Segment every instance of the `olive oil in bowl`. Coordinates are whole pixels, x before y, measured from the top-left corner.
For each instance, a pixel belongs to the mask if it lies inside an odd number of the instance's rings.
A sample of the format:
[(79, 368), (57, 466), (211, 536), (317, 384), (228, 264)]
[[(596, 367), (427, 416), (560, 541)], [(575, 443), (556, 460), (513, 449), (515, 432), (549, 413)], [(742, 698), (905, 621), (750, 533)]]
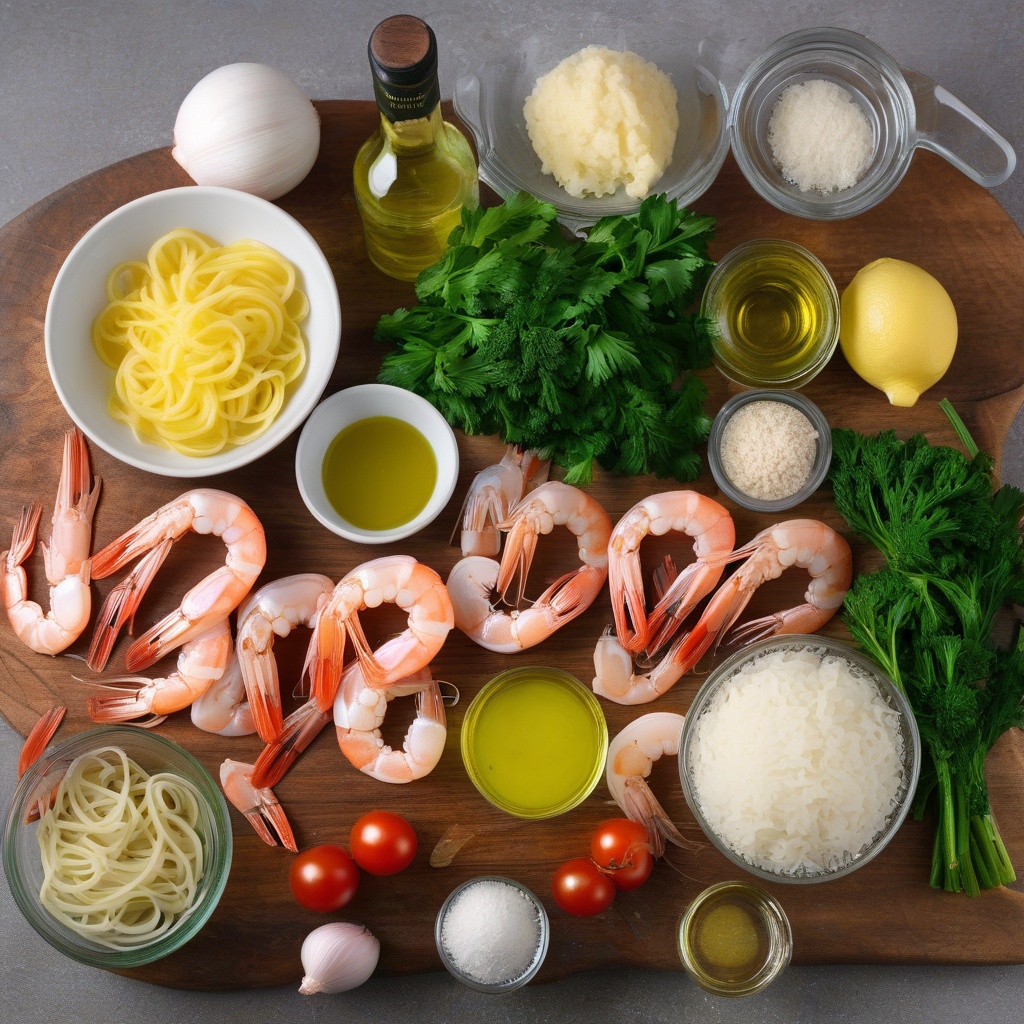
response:
[(839, 295), (829, 273), (815, 256), (797, 244), (781, 240), (756, 240), (732, 249), (717, 265), (706, 287), (701, 313), (714, 323), (713, 360), (724, 375), (745, 387), (801, 388), (823, 368), (836, 349), (839, 331)]

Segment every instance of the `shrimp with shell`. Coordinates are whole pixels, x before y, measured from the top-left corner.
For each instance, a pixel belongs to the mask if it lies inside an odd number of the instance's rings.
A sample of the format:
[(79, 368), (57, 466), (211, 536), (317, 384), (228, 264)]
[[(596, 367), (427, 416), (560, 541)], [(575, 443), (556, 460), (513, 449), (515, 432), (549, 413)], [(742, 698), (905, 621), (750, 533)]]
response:
[(132, 642), (126, 652), (125, 667), (131, 673), (150, 666), (167, 653), (205, 633), (239, 607), (267, 561), (264, 529), (252, 509), (240, 498), (220, 490), (198, 489), (188, 491), (161, 507), (92, 556), (92, 577), (102, 579), (143, 555), (146, 560), (146, 572), (131, 574), (112, 589), (102, 607), (87, 658), (88, 665), (98, 672), (105, 665), (122, 625), (131, 620), (173, 543), (190, 533), (219, 537), (226, 546), (225, 563), (194, 586), (183, 597), (178, 607)]
[(675, 639), (668, 651), (648, 671), (638, 671), (631, 655), (609, 630), (600, 638), (594, 652), (595, 675), (592, 686), (596, 693), (622, 705), (650, 702), (666, 692), (709, 651), (722, 642), (761, 584), (777, 577), (792, 566), (806, 569), (811, 577), (802, 605), (747, 622), (729, 633), (730, 642), (745, 643), (781, 633), (813, 633), (830, 620), (842, 604), (852, 579), (852, 552), (846, 540), (832, 528), (816, 520), (789, 520), (764, 529), (747, 544), (732, 551), (708, 556), (710, 563), (721, 565), (741, 559), (747, 560), (714, 592), (692, 630)]
[(283, 577), (265, 584), (243, 602), (239, 608), (236, 647), (237, 660), (255, 727), (264, 743), (270, 743), (279, 736), (283, 728), (283, 715), (278, 666), (274, 653), (275, 639), (287, 637), (298, 626), (313, 628), (320, 610), (334, 589), (334, 582), (327, 576), (317, 573), (302, 573)]
[(253, 786), (252, 777), (253, 766), (247, 763), (236, 761), (229, 758), (222, 763), (219, 774), (222, 791), (234, 807), (242, 813), (258, 835), (267, 845), (274, 846), (281, 845), (293, 852), (299, 851), (291, 826), (282, 806), (270, 788)]
[(655, 712), (640, 716), (622, 729), (609, 744), (606, 760), (606, 782), (610, 795), (627, 817), (644, 825), (647, 831), (655, 858), (663, 855), (666, 841), (690, 850), (698, 849), (700, 845), (684, 837), (655, 796), (647, 781), (656, 762), (663, 756), (675, 757), (678, 753), (684, 719), (682, 715), (669, 712)]
[[(375, 688), (385, 688), (426, 666), (439, 651), (454, 623), (452, 603), (444, 583), (433, 569), (407, 555), (388, 555), (360, 564), (338, 582), (320, 610), (312, 633), (305, 666), (311, 680), (311, 693), (321, 713), (333, 708), (344, 670), (346, 641), (350, 642), (366, 682)], [(390, 602), (407, 613), (407, 628), (371, 652), (360, 619), (360, 613)]]
[[(622, 516), (612, 531), (608, 547), (608, 581), (617, 640), (625, 650), (634, 653), (641, 651), (655, 634), (671, 635), (702, 598), (712, 591), (722, 577), (724, 566), (708, 562), (710, 557), (732, 551), (735, 541), (735, 529), (730, 511), (716, 501), (693, 490), (675, 490), (654, 494), (641, 500)], [(670, 532), (678, 532), (692, 538), (695, 560), (678, 572), (648, 616), (640, 554), (640, 544), (646, 536), (662, 536)]]
[(102, 482), (92, 477), (88, 450), (83, 433), (75, 426), (65, 432), (61, 472), (53, 514), (49, 543), (41, 543), (49, 592), (49, 607), (47, 611), (28, 597), (28, 580), (24, 565), (34, 549), (43, 508), (39, 502), (23, 510), (14, 530), (10, 549), (0, 555), (3, 565), (3, 597), (8, 619), (17, 637), (33, 651), (53, 656), (67, 649), (86, 630), (91, 612), (91, 548), (92, 522)]
[[(501, 527), (507, 534), (501, 561), (480, 556), (465, 557), (453, 567), (446, 582), (455, 612), (455, 624), (481, 647), (500, 653), (515, 653), (538, 644), (590, 607), (603, 586), (608, 574), (608, 543), (612, 527), (610, 517), (597, 500), (576, 487), (550, 480), (537, 488), (516, 505)], [(551, 533), (556, 526), (566, 526), (576, 539), (579, 567), (555, 580), (529, 607), (519, 608), (539, 537)], [(494, 591), (511, 605), (510, 611), (496, 606), (491, 600)], [(507, 595), (514, 585), (515, 595), (510, 601)]]
[[(343, 681), (334, 705), (334, 718), (339, 748), (352, 765), (377, 780), (390, 783), (407, 783), (423, 777), (437, 765), (443, 753), (447, 735), (444, 706), (439, 686), (428, 668), (424, 668), (383, 690), (368, 686), (357, 664)], [(416, 714), (405, 736), (401, 750), (394, 749), (382, 739), (381, 728), (388, 708), (394, 698), (415, 695)]]
[(476, 474), (466, 495), (460, 515), (460, 544), (463, 556), (497, 556), (501, 547), (501, 535), (499, 525), (505, 521), (511, 508), (520, 500), (529, 486), (545, 482), (550, 462), (539, 457), (535, 450), (526, 451), (511, 444), (499, 462), (485, 468)]

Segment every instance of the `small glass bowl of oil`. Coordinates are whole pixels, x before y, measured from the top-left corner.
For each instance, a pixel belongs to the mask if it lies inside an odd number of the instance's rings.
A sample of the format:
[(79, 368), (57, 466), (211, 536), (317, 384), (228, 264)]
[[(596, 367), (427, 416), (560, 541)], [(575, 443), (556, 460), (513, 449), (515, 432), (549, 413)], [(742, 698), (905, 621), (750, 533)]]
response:
[(796, 389), (805, 385), (825, 367), (837, 347), (839, 334), (840, 304), (838, 291), (827, 269), (813, 254), (801, 246), (788, 240), (759, 239), (736, 246), (715, 266), (704, 293), (701, 314), (712, 321), (714, 331), (713, 362), (726, 377), (743, 387)]
[(603, 776), (608, 743), (607, 723), (599, 703), (592, 691), (570, 674), (559, 669), (530, 666), (505, 670), (488, 682), (471, 702), (461, 726), (461, 751), (466, 771), (479, 792), (495, 806), (508, 813), (525, 819), (542, 819), (565, 813), (584, 801)]
[(698, 895), (685, 911), (679, 927), (678, 942), (683, 967), (704, 990), (717, 995), (736, 997), (751, 995), (764, 990), (789, 965), (792, 954), (792, 932), (787, 916), (776, 899), (760, 887), (744, 882), (727, 881), (711, 886)]

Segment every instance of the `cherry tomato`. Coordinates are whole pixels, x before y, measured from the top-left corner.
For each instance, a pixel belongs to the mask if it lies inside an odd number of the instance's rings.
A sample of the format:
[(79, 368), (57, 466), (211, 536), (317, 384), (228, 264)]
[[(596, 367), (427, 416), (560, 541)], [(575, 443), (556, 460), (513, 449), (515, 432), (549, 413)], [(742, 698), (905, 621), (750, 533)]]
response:
[(654, 859), (649, 846), (649, 837), (646, 829), (642, 824), (626, 818), (616, 818), (603, 821), (592, 836), (591, 855), (600, 868), (611, 869), (610, 877), (619, 890), (631, 890), (637, 888), (645, 882), (653, 869)]
[(610, 907), (616, 894), (616, 888), (613, 882), (602, 872), (591, 858), (581, 857), (567, 861), (556, 870), (552, 884), (552, 893), (557, 904), (568, 913), (580, 917), (589, 917), (602, 912)]
[(405, 818), (392, 812), (377, 810), (361, 816), (352, 827), (350, 838), (352, 855), (359, 866), (374, 875), (391, 875), (404, 869), (412, 862), (417, 851), (418, 842), (415, 830)]
[(331, 912), (348, 904), (355, 894), (359, 883), (359, 869), (350, 855), (340, 846), (325, 844), (304, 850), (295, 857), (290, 868), (289, 879), (292, 892), (296, 900), (307, 909), (319, 912)]

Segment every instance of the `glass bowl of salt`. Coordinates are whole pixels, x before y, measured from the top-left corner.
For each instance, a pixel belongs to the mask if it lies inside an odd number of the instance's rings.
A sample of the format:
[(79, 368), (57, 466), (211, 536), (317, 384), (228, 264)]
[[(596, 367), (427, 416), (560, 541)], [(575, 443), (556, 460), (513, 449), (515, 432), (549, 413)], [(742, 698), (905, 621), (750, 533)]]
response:
[(799, 392), (770, 389), (754, 389), (737, 394), (725, 402), (713, 421), (708, 441), (708, 463), (716, 483), (726, 496), (741, 507), (757, 512), (774, 513), (790, 509), (805, 502), (823, 483), (828, 473), (832, 455), (831, 429), (819, 407)]
[(499, 876), (478, 876), (458, 886), (442, 904), (435, 923), (435, 941), (442, 963), (455, 978), (472, 989), (487, 993), (504, 993), (518, 988), (531, 980), (543, 964), (549, 944), (549, 920), (544, 906), (531, 890), (511, 879)]

